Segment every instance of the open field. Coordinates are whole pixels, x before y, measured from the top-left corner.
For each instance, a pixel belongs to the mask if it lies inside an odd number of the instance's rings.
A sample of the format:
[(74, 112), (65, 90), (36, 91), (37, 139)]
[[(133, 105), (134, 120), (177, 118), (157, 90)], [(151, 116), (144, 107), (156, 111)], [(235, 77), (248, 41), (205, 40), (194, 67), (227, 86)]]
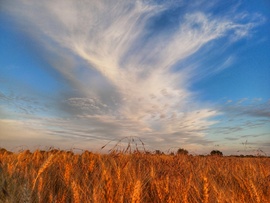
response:
[(264, 157), (242, 158), (238, 157), (167, 155), (159, 155), (134, 152), (130, 154), (119, 153), (107, 154), (97, 154), (86, 151), (81, 154), (75, 154), (71, 152), (54, 150), (45, 152), (38, 150), (32, 153), (28, 151), (17, 153), (10, 153), (1, 149), (0, 156), (0, 202), (73, 202), (77, 203), (86, 202), (110, 203), (125, 202), (156, 202), (173, 202), (177, 203), (184, 202), (198, 203), (233, 202), (245, 203), (252, 202), (270, 202), (270, 158)]

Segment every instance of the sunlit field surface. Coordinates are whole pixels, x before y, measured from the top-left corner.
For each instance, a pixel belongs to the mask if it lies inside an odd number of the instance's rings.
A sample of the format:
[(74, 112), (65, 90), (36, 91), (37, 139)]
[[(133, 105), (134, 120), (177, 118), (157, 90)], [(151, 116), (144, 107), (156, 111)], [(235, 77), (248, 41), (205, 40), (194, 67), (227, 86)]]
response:
[(198, 203), (232, 202), (246, 203), (251, 202), (270, 202), (270, 158), (264, 157), (243, 157), (201, 156), (155, 154), (135, 151), (131, 153), (116, 152), (108, 154), (93, 153), (86, 151), (80, 154), (76, 154), (72, 152), (59, 150), (43, 151), (37, 150), (32, 153), (28, 150), (18, 153), (11, 153), (2, 149), (0, 155), (0, 202), (73, 202), (77, 203), (86, 202), (106, 203), (129, 202), (173, 202), (177, 203), (184, 202)]

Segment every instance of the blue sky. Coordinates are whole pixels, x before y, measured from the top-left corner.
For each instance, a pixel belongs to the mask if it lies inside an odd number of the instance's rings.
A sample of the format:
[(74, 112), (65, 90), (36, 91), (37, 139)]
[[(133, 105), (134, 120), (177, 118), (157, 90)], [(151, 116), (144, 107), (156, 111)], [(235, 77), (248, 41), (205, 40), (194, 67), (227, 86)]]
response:
[(262, 151), (270, 155), (270, 59), (269, 55), (270, 43), (270, 3), (266, 1), (197, 1), (192, 3), (183, 0), (173, 1), (104, 1), (33, 1), (15, 0), (2, 2), (0, 11), (0, 146), (13, 150), (20, 146), (32, 148), (51, 146), (63, 149), (77, 148), (97, 150), (111, 140), (118, 140), (128, 136), (136, 136), (141, 138), (149, 150), (159, 149), (164, 150), (180, 147), (188, 149), (192, 153), (208, 153), (214, 149), (219, 149), (226, 154), (255, 153)]

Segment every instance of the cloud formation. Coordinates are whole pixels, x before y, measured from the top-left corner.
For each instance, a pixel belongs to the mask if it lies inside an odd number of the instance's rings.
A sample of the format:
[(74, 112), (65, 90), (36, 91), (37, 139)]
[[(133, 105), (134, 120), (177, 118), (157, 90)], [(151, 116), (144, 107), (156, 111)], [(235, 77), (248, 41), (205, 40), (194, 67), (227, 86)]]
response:
[(236, 118), (237, 117), (251, 117), (261, 119), (258, 121), (265, 121), (270, 120), (270, 102), (268, 101), (264, 101), (260, 98), (256, 98), (252, 100), (248, 100), (247, 97), (236, 102), (231, 101), (225, 105), (219, 107), (219, 111), (220, 111), (224, 112), (232, 117)]
[[(175, 66), (194, 54), (203, 47), (216, 40), (227, 37), (229, 44), (249, 35), (251, 30), (262, 21), (262, 17), (258, 16), (252, 20), (247, 20), (247, 16), (242, 15), (234, 16), (230, 15), (216, 16), (200, 8), (201, 5), (194, 6), (189, 12), (179, 12), (186, 5), (178, 2), (179, 13), (172, 23), (168, 23), (164, 28), (157, 20), (165, 17), (172, 8), (172, 4), (158, 4), (153, 1), (135, 1), (131, 0), (123, 1), (73, 1), (69, 0), (47, 1), (29, 1), (17, 0), (4, 3), (3, 9), (11, 15), (24, 33), (30, 36), (48, 52), (53, 53), (58, 60), (47, 59), (53, 68), (63, 75), (77, 91), (76, 95), (70, 95), (63, 98), (60, 102), (67, 113), (74, 114), (70, 122), (66, 117), (59, 120), (55, 119), (53, 124), (45, 120), (41, 120), (45, 130), (47, 125), (52, 126), (50, 132), (61, 136), (68, 135), (75, 138), (89, 137), (106, 139), (128, 136), (140, 136), (150, 140), (152, 144), (166, 141), (170, 143), (212, 143), (204, 138), (206, 129), (217, 122), (211, 119), (219, 114), (219, 110), (202, 103), (189, 87), (201, 78), (197, 73), (202, 71), (195, 66), (188, 66), (176, 71)], [(221, 71), (233, 62), (233, 57), (229, 57), (220, 67), (209, 72)], [(252, 114), (258, 114), (258, 111), (248, 112)], [(269, 116), (265, 111), (263, 115)], [(31, 109), (26, 110), (31, 114)], [(2, 96), (2, 100), (8, 98)]]

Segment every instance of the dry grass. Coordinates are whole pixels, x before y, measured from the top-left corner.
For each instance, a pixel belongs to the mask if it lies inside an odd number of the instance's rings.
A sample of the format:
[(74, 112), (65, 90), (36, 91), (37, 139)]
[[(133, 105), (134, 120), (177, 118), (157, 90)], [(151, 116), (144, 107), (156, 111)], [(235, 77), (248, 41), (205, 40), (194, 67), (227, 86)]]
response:
[(136, 152), (129, 154), (122, 153), (104, 154), (94, 154), (86, 151), (80, 155), (62, 151), (49, 151), (45, 152), (37, 151), (33, 153), (27, 151), (15, 154), (8, 153), (3, 150), (0, 153), (0, 202), (60, 202), (83, 202), (110, 203), (125, 202), (138, 203), (153, 202), (157, 203), (162, 202), (173, 202), (177, 203), (186, 202), (197, 203), (206, 202), (211, 203), (222, 202), (226, 203), (235, 202), (256, 202), (265, 203), (270, 202), (270, 158), (250, 158), (207, 156), (203, 157), (199, 156), (186, 156), (156, 155)]

